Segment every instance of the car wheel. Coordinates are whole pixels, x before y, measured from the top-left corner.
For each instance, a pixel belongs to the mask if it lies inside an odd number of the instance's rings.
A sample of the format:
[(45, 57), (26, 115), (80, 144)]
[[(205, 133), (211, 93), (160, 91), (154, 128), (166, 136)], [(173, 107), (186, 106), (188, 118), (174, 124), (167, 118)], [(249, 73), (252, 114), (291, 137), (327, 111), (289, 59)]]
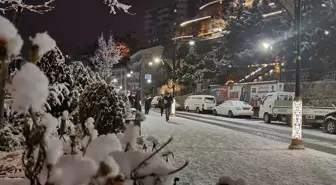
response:
[(218, 115), (216, 110), (214, 108), (213, 113), (213, 115), (216, 116)]
[(233, 112), (230, 110), (228, 113), (229, 118), (233, 118), (234, 116)]
[(264, 119), (265, 123), (271, 123), (271, 116), (267, 113), (264, 114)]
[(327, 131), (331, 134), (335, 134), (336, 132), (336, 121), (332, 120), (328, 120), (326, 126), (327, 124)]
[(188, 105), (186, 108), (187, 113), (188, 112), (190, 111)]
[(198, 113), (200, 113), (200, 110), (197, 106), (196, 111)]

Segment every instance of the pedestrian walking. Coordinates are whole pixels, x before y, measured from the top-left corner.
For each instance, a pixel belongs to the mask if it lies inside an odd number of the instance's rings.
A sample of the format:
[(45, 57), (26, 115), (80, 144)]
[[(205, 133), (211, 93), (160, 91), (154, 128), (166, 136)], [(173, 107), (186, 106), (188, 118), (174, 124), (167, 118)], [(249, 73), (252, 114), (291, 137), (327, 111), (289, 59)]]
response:
[(160, 97), (159, 96), (158, 105), (160, 109), (161, 115), (162, 116), (163, 116), (164, 108), (165, 110), (164, 100), (164, 96), (162, 93)]
[(173, 99), (169, 92), (167, 92), (165, 97), (164, 98), (165, 109), (166, 117), (166, 121), (169, 121), (169, 119), (171, 112), (171, 108), (174, 100)]
[(152, 98), (148, 95), (146, 95), (145, 104), (145, 114), (148, 115), (149, 113), (150, 107), (151, 109), (151, 104)]
[(135, 107), (138, 111), (142, 112), (141, 107), (141, 95), (140, 88), (139, 88), (136, 93), (135, 97), (135, 101), (134, 104), (135, 102)]

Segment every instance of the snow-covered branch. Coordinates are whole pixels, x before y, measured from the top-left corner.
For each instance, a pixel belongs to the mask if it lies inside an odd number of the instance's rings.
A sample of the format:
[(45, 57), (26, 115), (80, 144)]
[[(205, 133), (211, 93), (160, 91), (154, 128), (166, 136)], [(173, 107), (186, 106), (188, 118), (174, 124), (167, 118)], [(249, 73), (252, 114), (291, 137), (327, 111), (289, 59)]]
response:
[(104, 0), (104, 4), (108, 5), (110, 8), (110, 13), (116, 14), (116, 9), (118, 9), (123, 11), (128, 14), (135, 15), (131, 13), (130, 14), (129, 10), (131, 7), (131, 5), (128, 5), (118, 2), (118, 0)]
[(0, 11), (3, 13), (7, 12), (5, 11), (13, 10), (17, 11), (19, 9), (27, 10), (33, 12), (41, 14), (51, 11), (54, 7), (53, 3), (54, 3), (55, 0), (48, 0), (42, 4), (34, 5), (26, 4), (24, 1), (20, 0), (0, 0), (0, 6), (1, 4)]

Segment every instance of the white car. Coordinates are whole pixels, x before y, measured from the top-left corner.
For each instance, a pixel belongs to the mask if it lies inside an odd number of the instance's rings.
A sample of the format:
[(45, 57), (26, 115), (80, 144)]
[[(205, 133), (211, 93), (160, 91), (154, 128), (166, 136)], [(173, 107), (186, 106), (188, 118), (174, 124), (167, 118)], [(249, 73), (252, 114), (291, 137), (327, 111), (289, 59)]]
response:
[(151, 105), (153, 108), (157, 108), (158, 106), (158, 101), (160, 97), (161, 96), (156, 96), (152, 99), (151, 104)]
[(250, 117), (254, 114), (253, 107), (247, 103), (243, 101), (238, 101), (228, 100), (217, 106), (213, 108), (213, 114), (216, 115), (222, 115), (230, 117), (242, 116), (246, 116)]

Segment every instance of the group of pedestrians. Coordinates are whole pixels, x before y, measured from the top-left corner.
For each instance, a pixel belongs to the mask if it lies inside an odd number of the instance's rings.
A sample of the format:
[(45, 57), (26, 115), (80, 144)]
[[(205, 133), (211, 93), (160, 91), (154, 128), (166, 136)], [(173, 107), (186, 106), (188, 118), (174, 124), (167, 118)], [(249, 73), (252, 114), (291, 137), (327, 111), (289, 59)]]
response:
[[(171, 110), (173, 102), (174, 101), (172, 96), (171, 96), (169, 92), (168, 91), (165, 95), (161, 94), (161, 95), (158, 99), (158, 105), (160, 109), (161, 116), (163, 116), (164, 111), (165, 113), (166, 121), (169, 121), (169, 118), (171, 114)], [(131, 95), (129, 92), (128, 96), (131, 106), (135, 108), (140, 111), (142, 111), (141, 110), (140, 91), (138, 91), (135, 95)], [(153, 98), (151, 96), (147, 95), (146, 94), (145, 101), (145, 114), (148, 115), (151, 107), (151, 102)]]

